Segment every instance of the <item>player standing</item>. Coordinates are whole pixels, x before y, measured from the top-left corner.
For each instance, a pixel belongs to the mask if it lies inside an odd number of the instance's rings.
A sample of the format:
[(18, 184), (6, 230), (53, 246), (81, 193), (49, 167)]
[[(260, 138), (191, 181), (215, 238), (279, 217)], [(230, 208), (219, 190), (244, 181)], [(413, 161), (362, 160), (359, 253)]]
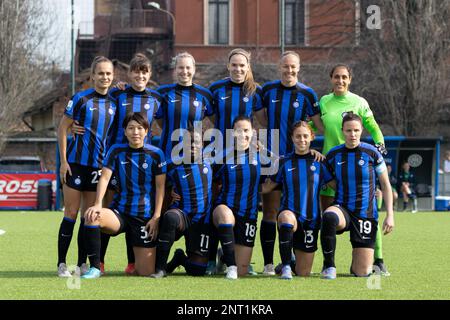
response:
[[(268, 150), (274, 153), (278, 156), (282, 157), (294, 151), (294, 145), (291, 139), (292, 130), (295, 123), (299, 121), (306, 121), (308, 117), (312, 119), (316, 127), (323, 131), (317, 95), (312, 88), (306, 86), (298, 81), (298, 74), (300, 70), (300, 57), (295, 51), (286, 51), (280, 56), (279, 66), (280, 80), (265, 83), (262, 89), (263, 103), (256, 113), (257, 118), (260, 123), (268, 129)], [(281, 194), (280, 187), (267, 194), (262, 194), (263, 206), (263, 218), (261, 222), (260, 236), (262, 249), (264, 258), (264, 267), (263, 274), (268, 275), (274, 275), (273, 254), (276, 235), (276, 226), (278, 210), (280, 205)], [(272, 142), (272, 134), (276, 129), (279, 133), (279, 139)]]
[[(60, 123), (58, 130), (58, 140), (61, 163), (60, 170), (60, 178), (63, 186), (64, 202), (64, 217), (61, 223), (58, 236), (58, 276), (63, 277), (71, 277), (66, 265), (66, 257), (72, 237), (73, 229), (82, 202), (82, 213), (94, 203), (96, 189), (105, 152), (107, 134), (113, 122), (116, 111), (116, 104), (106, 95), (113, 79), (113, 63), (102, 55), (94, 58), (91, 68), (91, 78), (95, 87), (75, 94), (69, 102)], [(86, 259), (86, 254), (84, 246), (84, 218), (82, 214), (78, 236), (78, 266), (82, 272), (86, 271), (85, 263)], [(67, 144), (67, 131), (76, 120), (85, 130), (84, 135), (75, 135), (71, 141)]]

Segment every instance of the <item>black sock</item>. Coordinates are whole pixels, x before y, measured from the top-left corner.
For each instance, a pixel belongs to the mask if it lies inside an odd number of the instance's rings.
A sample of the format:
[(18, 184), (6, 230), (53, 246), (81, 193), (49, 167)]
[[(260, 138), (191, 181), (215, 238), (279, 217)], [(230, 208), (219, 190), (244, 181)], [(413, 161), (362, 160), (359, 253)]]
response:
[(105, 259), (105, 257), (109, 242), (111, 236), (108, 234), (102, 232), (101, 235), (101, 245), (100, 258), (100, 262), (104, 263)]
[(74, 226), (76, 221), (71, 219), (67, 217), (64, 217), (60, 225), (58, 236), (58, 267), (60, 263), (66, 263), (66, 259), (67, 253), (69, 248), (73, 233)]
[(235, 258), (234, 241), (234, 237), (233, 226), (230, 224), (219, 224), (218, 229), (218, 234), (223, 252), (223, 262), (228, 266), (236, 266)]
[(219, 238), (217, 230), (213, 225), (211, 228), (209, 246), (209, 261), (213, 261), (216, 262), (216, 258), (218, 249), (219, 242)]
[(100, 262), (101, 232), (99, 226), (87, 226), (86, 224), (84, 234), (86, 247), (85, 245), (85, 249), (90, 263), (90, 267), (94, 267), (100, 270)]
[(169, 210), (162, 218), (160, 225), (160, 229), (158, 239), (157, 251), (156, 256), (156, 270), (166, 270), (167, 260), (172, 246), (175, 239), (175, 234), (180, 222), (180, 219), (178, 214)]
[(187, 259), (187, 257), (181, 249), (177, 249), (173, 257), (170, 262), (167, 263), (166, 270), (167, 273), (171, 273), (180, 265), (184, 267), (186, 263)]
[(403, 202), (403, 210), (406, 210), (408, 205), (408, 202)]
[(84, 263), (86, 263), (87, 257), (87, 252), (86, 254), (84, 231), (85, 233), (85, 219), (81, 217), (78, 233), (77, 239), (78, 247), (78, 259), (77, 266), (79, 266), (79, 267)]
[(126, 246), (127, 254), (128, 264), (134, 264), (135, 262), (135, 257), (132, 242), (131, 240), (131, 236), (130, 232), (126, 232), (125, 237), (126, 242)]
[(264, 260), (264, 265), (273, 264), (273, 260), (274, 250), (276, 235), (276, 222), (262, 220), (261, 222), (260, 237)]
[(338, 217), (335, 212), (324, 212), (323, 217), (321, 230), (320, 235), (321, 242), (324, 259), (324, 269), (331, 267), (335, 267), (334, 256), (335, 258), (336, 240), (336, 228), (339, 222)]
[(290, 265), (291, 263), (292, 251), (293, 231), (293, 224), (284, 223), (280, 225), (279, 234), (279, 247), (281, 259), (283, 265)]

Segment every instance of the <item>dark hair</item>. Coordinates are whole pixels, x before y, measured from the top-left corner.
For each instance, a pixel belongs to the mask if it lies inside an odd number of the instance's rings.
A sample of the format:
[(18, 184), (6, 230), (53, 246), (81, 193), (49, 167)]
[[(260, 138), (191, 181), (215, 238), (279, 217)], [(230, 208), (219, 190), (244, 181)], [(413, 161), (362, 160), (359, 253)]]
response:
[(348, 112), (343, 114), (342, 127), (343, 129), (345, 122), (354, 121), (356, 121), (360, 123), (362, 127), (362, 120), (360, 116), (352, 112)]
[(352, 70), (350, 66), (346, 64), (340, 63), (335, 65), (334, 65), (330, 72), (330, 78), (332, 78), (335, 70), (338, 68), (346, 68), (349, 74), (350, 79), (352, 76)]
[(129, 71), (146, 71), (151, 72), (152, 70), (151, 62), (150, 61), (145, 55), (141, 53), (137, 53), (130, 62), (130, 66)]
[(231, 62), (230, 61), (233, 56), (238, 54), (243, 56), (246, 58), (249, 68), (246, 75), (243, 86), (243, 90), (245, 95), (252, 96), (255, 94), (257, 87), (258, 84), (255, 82), (251, 66), (251, 53), (241, 48), (236, 48), (232, 50), (231, 50), (228, 55), (228, 62)]
[(233, 129), (235, 125), (235, 124), (240, 121), (246, 121), (250, 122), (250, 123), (253, 129), (253, 123), (251, 118), (245, 115), (240, 115), (236, 117), (233, 122), (232, 127)]
[(311, 140), (314, 140), (315, 136), (314, 132), (310, 125), (305, 121), (297, 121), (293, 126), (291, 132), (291, 137), (293, 136), (296, 129), (300, 127), (304, 127), (308, 129), (310, 132), (311, 136)]
[(122, 126), (125, 130), (128, 124), (128, 123), (134, 120), (135, 121), (141, 125), (147, 130), (149, 130), (150, 126), (148, 121), (146, 117), (141, 114), (141, 113), (136, 112), (134, 113), (128, 113), (125, 118), (122, 124)]

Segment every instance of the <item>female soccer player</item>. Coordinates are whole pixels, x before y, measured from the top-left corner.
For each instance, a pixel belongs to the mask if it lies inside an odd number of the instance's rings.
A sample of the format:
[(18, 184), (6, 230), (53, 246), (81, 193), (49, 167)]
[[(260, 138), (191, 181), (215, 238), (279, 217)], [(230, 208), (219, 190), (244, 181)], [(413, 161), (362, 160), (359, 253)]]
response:
[(347, 113), (344, 117), (342, 123), (342, 130), (346, 143), (335, 147), (328, 152), (326, 162), (329, 172), (332, 172), (336, 183), (336, 192), (335, 201), (332, 206), (328, 207), (323, 214), (321, 233), (321, 242), (324, 259), (324, 264), (322, 275), (324, 279), (336, 279), (336, 268), (334, 262), (334, 258), (336, 247), (336, 235), (350, 230), (350, 239), (353, 249), (352, 256), (351, 273), (357, 276), (368, 276), (372, 271), (375, 241), (378, 225), (378, 215), (375, 197), (376, 179), (377, 174), (380, 183), (387, 212), (383, 225), (383, 234), (388, 234), (393, 230), (394, 222), (392, 199), (392, 192), (386, 166), (383, 158), (376, 147), (360, 141), (363, 128), (361, 119), (357, 114)]
[[(268, 128), (268, 138), (267, 149), (276, 155), (282, 157), (293, 152), (294, 145), (291, 139), (292, 130), (295, 123), (299, 121), (306, 121), (309, 117), (319, 130), (323, 132), (323, 126), (320, 117), (320, 110), (317, 96), (313, 89), (306, 86), (298, 81), (298, 74), (300, 70), (300, 57), (295, 51), (286, 51), (280, 56), (279, 67), (280, 80), (265, 83), (262, 89), (262, 93), (263, 101), (262, 106), (256, 113), (257, 119), (264, 127)], [(273, 254), (276, 235), (276, 225), (278, 209), (280, 204), (281, 194), (279, 187), (268, 194), (262, 194), (263, 206), (263, 218), (261, 222), (260, 236), (264, 260), (264, 269), (263, 274), (268, 275), (275, 275), (273, 263)], [(277, 130), (279, 134), (279, 138), (272, 142), (272, 135)]]
[(214, 177), (221, 180), (221, 188), (213, 214), (213, 223), (218, 230), (218, 234), (223, 252), (223, 261), (228, 267), (226, 278), (233, 279), (247, 274), (256, 235), (257, 212), (258, 214), (257, 201), (261, 166), (258, 151), (250, 146), (253, 136), (253, 126), (250, 118), (245, 116), (238, 116), (234, 122), (233, 129), (235, 140), (235, 148), (224, 151), (223, 163), (214, 165)]
[[(90, 264), (90, 269), (82, 278), (90, 279), (100, 277), (100, 231), (114, 236), (124, 232), (130, 232), (136, 261), (135, 270), (137, 275), (148, 276), (155, 272), (155, 265), (156, 243), (162, 204), (164, 196), (164, 190), (166, 166), (163, 152), (158, 148), (144, 143), (149, 129), (149, 124), (146, 118), (140, 113), (129, 113), (123, 121), (124, 132), (129, 144), (116, 144), (110, 148), (105, 159), (101, 177), (98, 184), (95, 202), (93, 206), (87, 209), (85, 214), (86, 220), (85, 242)], [(102, 201), (113, 173), (117, 176), (118, 189), (110, 208), (102, 208)]]
[[(193, 56), (186, 52), (178, 54), (175, 58), (175, 71), (177, 82), (173, 84), (160, 86), (158, 90), (162, 98), (161, 105), (155, 116), (158, 124), (162, 129), (161, 137), (159, 146), (164, 152), (167, 159), (170, 159), (173, 147), (181, 142), (182, 136), (181, 130), (174, 137), (174, 131), (178, 129), (185, 129), (192, 126), (199, 126), (195, 123), (201, 122), (205, 117), (212, 115), (212, 99), (210, 91), (203, 87), (193, 83), (193, 78), (195, 74), (195, 60)], [(178, 156), (180, 151), (178, 148), (174, 155)], [(182, 143), (178, 145), (182, 148)]]
[[(210, 118), (212, 123), (215, 123), (215, 128), (219, 130), (222, 135), (221, 141), (215, 140), (216, 149), (226, 150), (233, 139), (232, 135), (227, 136), (227, 128), (230, 134), (234, 122), (237, 117), (243, 115), (252, 118), (255, 111), (261, 108), (261, 87), (255, 82), (251, 67), (251, 54), (242, 48), (237, 48), (229, 51), (227, 67), (229, 73), (229, 77), (212, 83), (209, 88), (213, 96), (213, 114)], [(208, 274), (212, 274), (216, 272), (216, 259), (218, 240), (215, 230), (212, 230), (210, 248), (210, 260), (208, 264)], [(214, 183), (213, 190), (217, 189)]]
[[(167, 212), (163, 215), (161, 220), (157, 251), (156, 268), (157, 272), (152, 276), (156, 278), (164, 277), (168, 273), (172, 273), (175, 268), (182, 264), (188, 274), (194, 276), (201, 276), (205, 274), (208, 260), (208, 253), (209, 241), (212, 174), (212, 169), (209, 163), (202, 160), (202, 134), (191, 128), (186, 134), (190, 135), (190, 139), (183, 139), (184, 143), (190, 142), (191, 154), (181, 158), (167, 161), (167, 176), (172, 183), (175, 192), (179, 198), (172, 204)], [(177, 249), (171, 262), (166, 266), (170, 250), (174, 242), (184, 235), (186, 242), (186, 256), (182, 249)]]
[[(145, 55), (137, 53), (130, 63), (130, 67), (127, 73), (129, 84), (122, 89), (114, 88), (108, 93), (117, 106), (117, 114), (110, 134), (108, 138), (108, 149), (115, 144), (128, 142), (121, 124), (128, 113), (138, 112), (145, 115), (151, 129), (154, 116), (159, 108), (161, 101), (161, 97), (157, 91), (147, 88), (152, 72), (151, 62)], [(128, 264), (125, 270), (127, 274), (134, 274), (134, 258), (132, 246), (131, 246), (129, 234), (126, 234)], [(109, 187), (105, 197), (106, 207), (111, 203), (117, 183), (117, 179), (113, 176)], [(101, 269), (104, 273), (104, 260), (110, 236), (102, 233)], [(151, 144), (151, 130), (149, 130), (146, 139), (146, 143)]]
[[(321, 118), (324, 126), (324, 146), (322, 152), (325, 155), (331, 148), (344, 143), (345, 139), (342, 131), (342, 119), (346, 113), (351, 112), (360, 116), (362, 120), (363, 127), (369, 132), (382, 155), (386, 155), (387, 153), (384, 147), (384, 138), (382, 133), (366, 100), (363, 98), (349, 91), (349, 87), (352, 81), (352, 71), (350, 67), (344, 64), (338, 64), (331, 69), (330, 76), (332, 88), (332, 93), (324, 96), (320, 99)], [(382, 238), (380, 229), (378, 227), (375, 250), (375, 260), (374, 265), (380, 269), (382, 274), (388, 276), (389, 274), (382, 257)], [(321, 203), (322, 211), (333, 203), (335, 193), (331, 188), (321, 191)]]
[(311, 142), (314, 138), (314, 134), (306, 121), (300, 121), (293, 125), (291, 137), (295, 151), (281, 158), (278, 173), (263, 185), (263, 192), (270, 191), (281, 183), (283, 192), (278, 218), (279, 246), (282, 263), (281, 279), (292, 279), (291, 264), (291, 253), (294, 246), (296, 257), (296, 274), (300, 276), (309, 276), (313, 265), (314, 254), (317, 249), (317, 242), (321, 221), (321, 215), (319, 199), (320, 189), (323, 185), (331, 181), (332, 177), (323, 163), (316, 161), (311, 153), (310, 146)]
[[(82, 212), (94, 203), (96, 186), (98, 182), (105, 152), (107, 134), (112, 124), (116, 111), (116, 104), (106, 95), (113, 78), (113, 65), (109, 59), (99, 56), (94, 59), (91, 68), (91, 78), (95, 87), (75, 94), (69, 102), (60, 123), (58, 130), (58, 140), (61, 163), (60, 170), (60, 178), (63, 186), (64, 202), (64, 217), (59, 229), (58, 240), (58, 276), (63, 277), (71, 277), (66, 265), (66, 256), (71, 242), (74, 225), (82, 202)], [(84, 269), (86, 258), (83, 239), (84, 227), (84, 219), (82, 215), (78, 236), (78, 267)], [(75, 120), (85, 129), (84, 135), (77, 135), (67, 144), (67, 131), (72, 125)]]

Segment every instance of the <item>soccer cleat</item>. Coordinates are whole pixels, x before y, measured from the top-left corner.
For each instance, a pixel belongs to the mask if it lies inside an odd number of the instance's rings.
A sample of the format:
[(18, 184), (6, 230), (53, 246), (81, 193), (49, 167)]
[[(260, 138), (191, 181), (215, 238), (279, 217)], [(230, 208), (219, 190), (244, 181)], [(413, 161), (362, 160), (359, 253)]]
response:
[(167, 276), (165, 271), (163, 270), (157, 270), (155, 273), (150, 275), (151, 278), (160, 279), (158, 278), (163, 278)]
[(134, 275), (135, 273), (135, 264), (133, 263), (128, 263), (128, 264), (124, 271), (127, 275)]
[(69, 272), (65, 263), (60, 263), (58, 267), (58, 272), (57, 270), (58, 277), (65, 278), (73, 277), (72, 276), (70, 272)]
[(321, 272), (321, 275), (322, 279), (326, 279), (331, 280), (336, 279), (336, 268), (334, 267), (330, 267), (325, 269)]
[(101, 273), (100, 269), (94, 268), (96, 267), (91, 267), (88, 272), (81, 276), (82, 279), (95, 279), (100, 277), (101, 275)]
[(290, 264), (282, 267), (281, 275), (280, 277), (281, 279), (290, 280), (292, 279), (292, 272)]
[(183, 265), (183, 262), (187, 259), (185, 254), (183, 250), (179, 248), (175, 250), (173, 257), (169, 263), (167, 265), (166, 269), (166, 273), (169, 274), (171, 273), (177, 268), (181, 265)]
[(277, 275), (281, 275), (282, 270), (283, 266), (282, 262), (281, 264), (280, 262), (275, 268), (275, 274)]
[(263, 271), (263, 275), (270, 276), (276, 275), (275, 274), (275, 268), (273, 264), (267, 264), (266, 266), (265, 264)]
[(222, 260), (223, 255), (223, 251), (222, 248), (218, 248), (217, 255), (216, 273), (217, 274), (222, 274), (227, 271), (225, 265)]
[(232, 280), (236, 280), (238, 277), (237, 266), (229, 266), (226, 271), (226, 278)]
[(105, 273), (105, 267), (103, 262), (100, 262), (100, 267), (101, 275), (104, 275)]
[(248, 275), (252, 275), (253, 276), (258, 275), (258, 273), (254, 271), (253, 267), (251, 266), (253, 265), (249, 265), (248, 268), (248, 272), (247, 270)]
[(209, 275), (208, 276), (216, 274), (216, 262), (214, 261), (208, 261), (207, 268), (205, 274), (205, 275)]
[(387, 269), (383, 261), (379, 259), (376, 259), (373, 265), (373, 273), (378, 274), (380, 274), (387, 277), (391, 275)]

